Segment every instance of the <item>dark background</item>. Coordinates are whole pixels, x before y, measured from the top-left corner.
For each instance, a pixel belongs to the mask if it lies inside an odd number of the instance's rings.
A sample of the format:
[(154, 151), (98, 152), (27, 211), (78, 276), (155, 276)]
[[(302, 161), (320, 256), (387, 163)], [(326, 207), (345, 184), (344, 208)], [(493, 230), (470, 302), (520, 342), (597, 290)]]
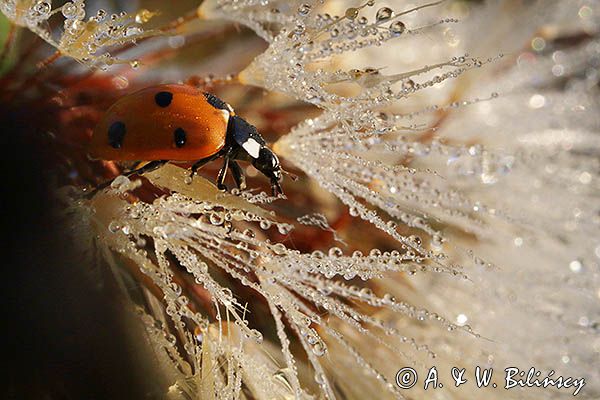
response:
[(119, 296), (109, 282), (99, 282), (99, 273), (91, 274), (92, 269), (101, 267), (73, 263), (75, 248), (62, 232), (52, 212), (55, 206), (49, 194), (47, 171), (52, 168), (50, 161), (44, 160), (40, 144), (28, 139), (25, 117), (13, 114), (0, 116), (1, 129), (0, 138), (4, 155), (0, 158), (2, 179), (0, 199), (2, 262), (3, 347), (5, 351), (3, 376), (8, 380), (2, 387), (3, 399), (127, 399), (157, 398), (161, 395), (151, 357), (139, 349), (144, 342), (141, 327), (125, 317)]

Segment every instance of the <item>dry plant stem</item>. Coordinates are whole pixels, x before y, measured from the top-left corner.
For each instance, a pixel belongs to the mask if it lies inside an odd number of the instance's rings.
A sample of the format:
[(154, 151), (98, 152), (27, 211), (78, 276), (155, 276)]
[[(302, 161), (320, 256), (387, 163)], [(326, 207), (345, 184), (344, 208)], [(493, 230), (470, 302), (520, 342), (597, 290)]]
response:
[(1, 52), (0, 55), (0, 64), (3, 63), (6, 57), (12, 48), (15, 37), (16, 27), (13, 23), (10, 23), (10, 27)]
[(158, 29), (166, 33), (179, 29), (182, 26), (194, 20), (200, 18), (195, 8), (194, 10), (190, 11), (183, 16), (178, 18), (167, 25)]
[[(204, 32), (198, 35), (191, 36), (186, 42), (186, 44), (180, 48), (166, 48), (139, 58), (140, 63), (144, 66), (148, 67), (152, 65), (156, 62), (163, 61), (168, 58), (175, 56), (184, 49), (192, 47), (199, 43), (209, 41), (213, 38), (225, 34), (233, 32), (232, 27), (225, 27), (222, 29), (208, 32)], [(134, 74), (135, 72), (129, 69), (129, 74)], [(122, 66), (123, 70), (129, 67), (127, 66)]]
[[(56, 80), (60, 83), (61, 88), (49, 90), (49, 94), (55, 94), (59, 92), (63, 92), (67, 93), (72, 89), (76, 89), (86, 84), (86, 81), (97, 76), (96, 70), (91, 69), (84, 73), (74, 77), (62, 77), (59, 69), (47, 79)], [(143, 66), (148, 67), (153, 66), (155, 62), (160, 62), (171, 56), (177, 55), (181, 48), (175, 49), (168, 48), (160, 51), (141, 56), (140, 61)], [(232, 27), (225, 27), (224, 30), (207, 32), (200, 35), (193, 36), (193, 40), (187, 40), (184, 47), (191, 47), (201, 42), (208, 40), (217, 35), (232, 31)], [(125, 65), (119, 65), (114, 67), (114, 73), (126, 77), (133, 76), (138, 72)], [(227, 83), (227, 79), (223, 79), (223, 83)]]
[[(184, 16), (176, 19), (168, 23), (163, 26), (156, 29), (168, 36), (168, 34), (175, 34), (175, 31), (184, 25), (198, 18), (198, 14), (194, 11), (190, 11)], [(117, 55), (132, 48), (140, 45), (146, 41), (155, 38), (155, 36), (148, 36), (137, 40), (135, 44), (131, 43), (126, 44), (119, 47), (112, 52)]]
[[(191, 282), (189, 274), (178, 270), (175, 266), (170, 263), (170, 272), (173, 276), (173, 281), (181, 287), (192, 301), (188, 305), (192, 311), (197, 311), (201, 310), (207, 315), (213, 318), (215, 317), (214, 302), (207, 291), (203, 290), (201, 286)], [(165, 296), (162, 291), (152, 280), (152, 279), (142, 272), (134, 261), (127, 257), (120, 256), (130, 273), (136, 277), (136, 280), (140, 281), (157, 299), (161, 299)], [(100, 192), (97, 199), (92, 200), (100, 203), (107, 202), (107, 194)], [(127, 197), (129, 203), (134, 204), (141, 200), (135, 196), (131, 195)]]
[(20, 69), (26, 64), (30, 57), (34, 55), (36, 51), (44, 42), (37, 37), (38, 36), (33, 36), (31, 42), (18, 58), (14, 64), (0, 79), (0, 83), (6, 84), (15, 80), (19, 74), (24, 73)]
[(204, 89), (209, 90), (215, 86), (224, 85), (231, 85), (240, 84), (239, 75), (230, 75), (223, 78), (206, 77), (194, 76), (190, 77), (186, 80), (186, 84), (198, 87)]
[(63, 56), (60, 51), (56, 51), (50, 56), (43, 60), (37, 64), (36, 63), (37, 71), (35, 72), (39, 73), (43, 70), (47, 68), (55, 62), (62, 56)]
[[(61, 72), (57, 70), (54, 75), (47, 76), (41, 79), (40, 75), (43, 71), (47, 71), (49, 66), (59, 59), (62, 55), (60, 51), (57, 51), (46, 59), (38, 63), (36, 71), (19, 86), (15, 90), (16, 93), (29, 89), (32, 85), (37, 83), (41, 84), (45, 80), (51, 80), (56, 79)], [(185, 24), (192, 21), (198, 17), (197, 12), (193, 11), (187, 14), (183, 17), (180, 17), (173, 21), (158, 29), (157, 30), (166, 34), (176, 30)], [(116, 54), (121, 53), (133, 47), (134, 43), (130, 43), (121, 46), (113, 52)], [(145, 41), (153, 38), (155, 36), (145, 36), (138, 40), (135, 45), (139, 45)], [(67, 62), (74, 62), (75, 60), (71, 58), (66, 58)]]
[(58, 51), (56, 51), (50, 56), (40, 62), (36, 66), (36, 70), (28, 78), (23, 81), (14, 89), (8, 92), (8, 97), (7, 101), (12, 101), (15, 96), (26, 91), (31, 88), (34, 84), (38, 84), (39, 86), (43, 86), (44, 79), (43, 78), (43, 73), (54, 63), (63, 55)]

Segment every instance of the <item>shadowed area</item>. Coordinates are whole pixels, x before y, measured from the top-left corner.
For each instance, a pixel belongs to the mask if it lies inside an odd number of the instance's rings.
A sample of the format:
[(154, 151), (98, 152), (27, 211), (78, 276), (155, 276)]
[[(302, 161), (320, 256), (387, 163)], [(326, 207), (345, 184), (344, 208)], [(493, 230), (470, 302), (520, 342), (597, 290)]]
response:
[(142, 340), (142, 329), (125, 318), (116, 290), (111, 290), (111, 283), (101, 279), (102, 267), (87, 266), (72, 261), (76, 248), (63, 237), (51, 218), (52, 203), (46, 187), (51, 183), (47, 173), (51, 166), (35, 144), (22, 136), (23, 124), (13, 119), (2, 118), (2, 149), (10, 149), (1, 160), (4, 175), (0, 200), (2, 211), (3, 281), (4, 328), (7, 368), (6, 383), (3, 390), (8, 399), (127, 399), (156, 398), (161, 391), (151, 360), (144, 356), (132, 340)]

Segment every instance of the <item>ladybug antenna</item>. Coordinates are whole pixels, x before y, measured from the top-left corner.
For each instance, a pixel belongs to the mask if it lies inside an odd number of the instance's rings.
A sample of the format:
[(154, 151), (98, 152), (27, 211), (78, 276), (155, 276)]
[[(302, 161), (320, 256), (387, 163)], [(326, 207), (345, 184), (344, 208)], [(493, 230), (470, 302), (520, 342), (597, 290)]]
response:
[(293, 180), (291, 181), (296, 181), (298, 180), (298, 176), (281, 168), (281, 171), (291, 179)]

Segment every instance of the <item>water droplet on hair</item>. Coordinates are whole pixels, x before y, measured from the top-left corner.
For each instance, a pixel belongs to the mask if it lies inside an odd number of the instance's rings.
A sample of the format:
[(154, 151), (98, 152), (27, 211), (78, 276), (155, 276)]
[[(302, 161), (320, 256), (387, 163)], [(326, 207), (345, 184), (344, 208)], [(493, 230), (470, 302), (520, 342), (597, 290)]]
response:
[(108, 224), (108, 229), (111, 233), (115, 233), (119, 231), (121, 228), (121, 226), (118, 221), (111, 221), (109, 225)]
[(388, 7), (382, 7), (377, 11), (376, 16), (376, 20), (379, 21), (384, 21), (390, 19), (393, 15), (393, 10)]
[(405, 32), (406, 28), (405, 24), (401, 21), (396, 21), (391, 24), (389, 28), (392, 35), (397, 36), (398, 36)]
[(302, 16), (305, 16), (309, 14), (311, 10), (311, 6), (307, 4), (302, 4), (298, 9), (298, 14)]
[(345, 10), (345, 17), (352, 20), (356, 18), (358, 16), (359, 12), (360, 11), (356, 8), (352, 7)]

